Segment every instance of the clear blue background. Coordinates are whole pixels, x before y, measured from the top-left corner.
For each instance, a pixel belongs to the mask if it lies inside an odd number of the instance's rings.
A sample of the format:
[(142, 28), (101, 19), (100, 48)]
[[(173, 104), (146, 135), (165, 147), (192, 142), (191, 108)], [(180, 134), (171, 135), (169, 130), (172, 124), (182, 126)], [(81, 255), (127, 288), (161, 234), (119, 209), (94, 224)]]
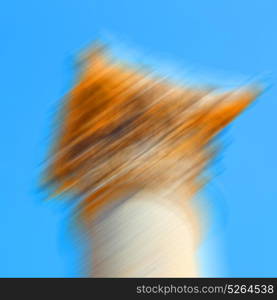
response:
[(277, 227), (276, 156), (276, 126), (277, 96), (276, 84), (277, 64), (277, 43), (276, 39), (277, 19), (277, 1), (273, 0), (208, 0), (175, 0), (103, 1), (75, 0), (19, 1), (10, 0), (1, 3), (0, 16), (1, 47), (0, 52), (1, 78), (1, 147), (0, 256), (0, 276), (78, 276), (76, 265), (82, 250), (75, 248), (65, 220), (70, 211), (62, 205), (44, 202), (44, 194), (39, 191), (37, 184), (42, 161), (45, 157), (52, 118), (57, 104), (71, 84), (74, 72), (74, 55), (101, 34), (110, 33), (148, 53), (200, 68), (238, 75), (249, 76), (266, 76), (265, 81), (270, 86), (254, 105), (236, 120), (226, 134), (226, 140), (231, 141), (218, 164), (220, 171), (206, 191), (213, 196), (208, 204), (214, 212), (214, 217), (205, 243), (210, 244), (214, 240), (220, 240), (224, 270), (214, 275), (223, 276), (277, 276), (277, 250), (276, 231)]

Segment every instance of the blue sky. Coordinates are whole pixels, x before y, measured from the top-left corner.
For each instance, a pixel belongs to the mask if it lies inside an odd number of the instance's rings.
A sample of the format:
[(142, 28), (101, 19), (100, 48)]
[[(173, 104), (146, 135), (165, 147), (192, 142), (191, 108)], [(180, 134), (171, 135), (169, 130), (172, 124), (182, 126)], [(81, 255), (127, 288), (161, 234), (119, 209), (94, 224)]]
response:
[(38, 177), (46, 152), (51, 123), (56, 106), (69, 87), (74, 77), (74, 66), (76, 54), (95, 39), (104, 36), (116, 44), (120, 41), (153, 60), (164, 61), (166, 65), (175, 66), (197, 78), (201, 75), (208, 82), (227, 83), (226, 78), (235, 83), (256, 79), (262, 81), (267, 88), (255, 104), (236, 120), (224, 134), (223, 141), (227, 144), (215, 166), (216, 176), (206, 190), (209, 198), (205, 204), (212, 211), (212, 219), (202, 251), (211, 245), (216, 244), (223, 268), (215, 272), (214, 276), (253, 277), (277, 276), (277, 249), (276, 232), (277, 228), (276, 155), (276, 129), (277, 93), (276, 87), (277, 61), (276, 19), (277, 2), (273, 0), (234, 0), (230, 1), (210, 0), (181, 0), (99, 1), (79, 0), (17, 1), (11, 0), (1, 4), (0, 15), (2, 44), (0, 50), (1, 74), (1, 124), (2, 146), (0, 150), (2, 170), (1, 174), (0, 229), (0, 276), (79, 276), (75, 268), (82, 249), (76, 249), (66, 223), (66, 217), (71, 211), (62, 204), (43, 202), (44, 196), (38, 189)]

